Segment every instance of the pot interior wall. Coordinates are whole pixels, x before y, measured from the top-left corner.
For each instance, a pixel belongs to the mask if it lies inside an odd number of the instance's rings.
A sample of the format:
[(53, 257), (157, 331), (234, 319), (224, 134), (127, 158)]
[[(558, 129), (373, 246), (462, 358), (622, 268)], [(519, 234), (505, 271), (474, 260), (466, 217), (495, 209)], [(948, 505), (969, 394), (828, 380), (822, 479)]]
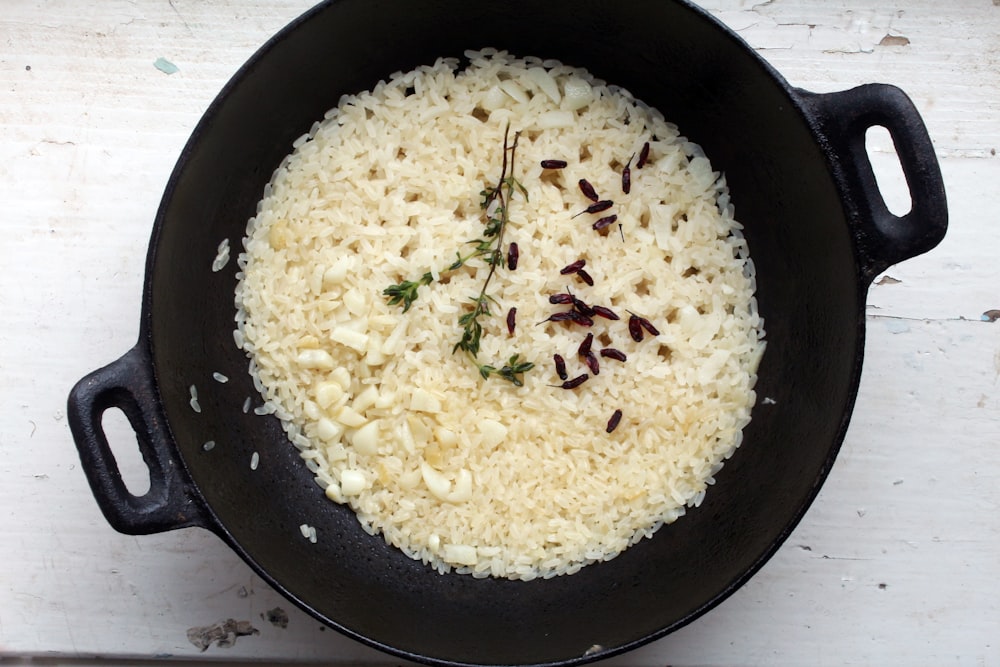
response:
[[(861, 326), (858, 284), (850, 233), (824, 158), (787, 91), (743, 44), (686, 5), (658, 0), (626, 3), (512, 0), (501, 4), (452, 0), (342, 0), (315, 11), (251, 62), (213, 105), (182, 156), (161, 207), (151, 247), (145, 310), (166, 416), (188, 469), (234, 547), (268, 578), (320, 618), (370, 642), (406, 653), (458, 662), (509, 663), (559, 661), (583, 655), (594, 643), (609, 649), (625, 647), (678, 626), (735, 588), (775, 549), (808, 505), (832, 462), (850, 411), (857, 379)], [(760, 306), (770, 343), (760, 371), (759, 396), (774, 399), (774, 405), (757, 405), (744, 445), (718, 477), (703, 506), (609, 563), (591, 566), (574, 576), (527, 583), (437, 575), (362, 532), (350, 511), (326, 501), (274, 420), (241, 412), (244, 399), (255, 394), (232, 338), (235, 261), (219, 274), (209, 271), (219, 241), (229, 238), (234, 254), (264, 185), (292, 142), (345, 93), (366, 89), (389, 74), (485, 45), (587, 67), (598, 76), (625, 87), (660, 110), (705, 149), (716, 168), (725, 172), (757, 266)], [(188, 405), (188, 386), (197, 385), (203, 413), (195, 414)], [(298, 535), (301, 522), (319, 528), (315, 546)], [(226, 385), (212, 381), (213, 370), (232, 378)], [(253, 451), (261, 457), (256, 472), (248, 466)], [(209, 438), (218, 443), (210, 453), (200, 448)]]

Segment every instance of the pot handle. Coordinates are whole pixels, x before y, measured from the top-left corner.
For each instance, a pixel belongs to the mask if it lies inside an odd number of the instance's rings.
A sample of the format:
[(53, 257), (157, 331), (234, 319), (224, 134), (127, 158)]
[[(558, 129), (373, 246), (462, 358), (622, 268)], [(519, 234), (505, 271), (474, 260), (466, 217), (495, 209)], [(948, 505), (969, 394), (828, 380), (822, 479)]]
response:
[[(909, 97), (897, 87), (884, 84), (867, 84), (846, 91), (822, 94), (799, 91), (801, 101), (817, 124), (815, 128), (826, 143), (837, 179), (846, 190), (856, 240), (858, 248), (861, 275), (866, 284), (891, 265), (931, 250), (943, 239), (948, 225), (947, 204), (943, 180), (932, 142), (917, 109)], [(910, 211), (901, 217), (889, 211), (879, 190), (865, 144), (866, 132), (872, 126), (881, 126), (887, 129), (893, 141), (907, 184), (912, 205)]]
[[(98, 505), (112, 527), (122, 533), (134, 535), (156, 533), (189, 526), (212, 527), (207, 512), (191, 489), (191, 484), (182, 466), (160, 410), (148, 348), (141, 342), (116, 361), (87, 375), (74, 386), (68, 398), (68, 421), (86, 475)], [(110, 408), (118, 408), (125, 414), (136, 434), (140, 453), (149, 470), (150, 488), (143, 496), (136, 496), (127, 490), (102, 425), (103, 414)]]

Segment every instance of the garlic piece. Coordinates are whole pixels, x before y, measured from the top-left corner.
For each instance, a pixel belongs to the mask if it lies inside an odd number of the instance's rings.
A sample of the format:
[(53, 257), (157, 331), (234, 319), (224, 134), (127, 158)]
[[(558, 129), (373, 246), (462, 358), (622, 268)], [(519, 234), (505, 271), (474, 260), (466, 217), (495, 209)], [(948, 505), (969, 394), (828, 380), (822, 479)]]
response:
[(317, 383), (315, 391), (315, 401), (321, 408), (326, 409), (341, 399), (345, 392), (342, 386), (338, 383), (334, 381), (326, 381)]
[(562, 108), (571, 111), (576, 111), (590, 104), (593, 100), (593, 93), (591, 85), (587, 82), (577, 77), (572, 77), (564, 81), (563, 86), (563, 90), (564, 98)]
[(346, 496), (351, 496), (360, 494), (366, 488), (366, 479), (362, 472), (355, 470), (344, 470), (341, 475), (340, 485), (342, 493)]
[(329, 370), (334, 368), (334, 362), (332, 356), (324, 350), (316, 349), (307, 349), (299, 352), (296, 358), (297, 363), (304, 368), (323, 370)]
[(448, 502), (457, 503), (465, 502), (472, 499), (472, 475), (467, 469), (461, 469), (458, 474), (454, 486), (454, 490), (448, 494), (447, 498)]
[(344, 428), (328, 418), (323, 417), (316, 421), (316, 433), (319, 438), (328, 442), (338, 439), (344, 433)]
[(558, 105), (561, 100), (561, 94), (557, 83), (553, 76), (546, 70), (541, 67), (531, 67), (526, 72), (526, 77), (536, 85), (551, 99), (554, 104)]
[(374, 420), (363, 426), (353, 433), (351, 437), (351, 443), (356, 451), (360, 454), (365, 455), (376, 455), (379, 442), (379, 420)]
[[(344, 326), (340, 326), (333, 329), (329, 337), (335, 341), (362, 353), (366, 351), (369, 335)], [(332, 359), (329, 368), (333, 368)]]
[(362, 415), (349, 406), (344, 405), (334, 416), (337, 421), (350, 428), (357, 428), (365, 424), (368, 420)]
[(446, 544), (444, 547), (444, 560), (453, 563), (461, 565), (475, 565), (478, 561), (476, 548), (474, 546), (455, 544)]
[(442, 408), (440, 400), (426, 390), (418, 387), (412, 394), (410, 406), (411, 410), (432, 413), (439, 413)]
[(490, 448), (494, 447), (504, 440), (507, 434), (507, 429), (502, 423), (489, 419), (482, 419), (479, 425), (479, 429), (485, 445)]
[(448, 496), (451, 491), (451, 482), (446, 479), (444, 475), (434, 469), (425, 462), (422, 462), (420, 469), (422, 478), (429, 491), (438, 499), (444, 501), (448, 501)]

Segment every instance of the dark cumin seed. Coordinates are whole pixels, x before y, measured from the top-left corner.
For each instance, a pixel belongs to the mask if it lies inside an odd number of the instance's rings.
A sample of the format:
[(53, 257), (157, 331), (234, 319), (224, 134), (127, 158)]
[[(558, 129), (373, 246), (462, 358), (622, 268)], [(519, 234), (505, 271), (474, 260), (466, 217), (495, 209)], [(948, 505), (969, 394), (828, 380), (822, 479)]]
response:
[(580, 189), (585, 196), (593, 202), (599, 202), (599, 197), (591, 184), (585, 179), (580, 179), (578, 183)]
[(565, 389), (575, 389), (581, 385), (589, 379), (589, 375), (585, 373), (570, 380), (566, 380), (560, 385), (553, 385), (560, 388)]
[(591, 318), (575, 311), (571, 311), (567, 314), (569, 315), (568, 319), (574, 322), (583, 326), (588, 327), (593, 326), (594, 322)]
[(608, 308), (598, 305), (594, 305), (590, 307), (594, 314), (603, 318), (610, 320), (618, 320), (621, 318), (619, 316)]
[(553, 314), (538, 324), (541, 324), (549, 321), (554, 322), (569, 321), (574, 319), (573, 316), (578, 314), (573, 311), (568, 311), (564, 312), (558, 312)]
[(650, 149), (650, 145), (648, 141), (643, 144), (643, 145), (640, 151), (638, 160), (636, 164), (637, 168), (641, 169), (647, 163)]
[(512, 306), (507, 313), (506, 322), (509, 335), (513, 335), (515, 329), (516, 323), (516, 316), (517, 308)]
[(592, 227), (596, 231), (600, 231), (606, 228), (617, 221), (618, 217), (616, 214), (614, 214), (601, 218), (594, 223)]
[(516, 270), (519, 258), (519, 248), (516, 242), (512, 242), (509, 246), (507, 260), (508, 269), (512, 271)]
[(607, 358), (613, 359), (624, 363), (627, 359), (626, 353), (614, 348), (604, 348), (599, 351), (600, 356)]
[(622, 187), (623, 193), (628, 194), (630, 193), (631, 185), (631, 165), (632, 159), (635, 157), (633, 153), (623, 170), (621, 179), (622, 181)]
[(622, 416), (622, 409), (616, 409), (609, 420), (607, 425), (606, 432), (609, 433), (613, 432), (618, 426), (621, 420)]
[(586, 337), (579, 347), (577, 352), (580, 357), (585, 357), (591, 354), (592, 345), (594, 337), (593, 333), (588, 333)]
[(576, 272), (577, 276), (585, 283), (589, 286), (594, 286), (594, 280), (586, 270), (581, 269)]
[(628, 324), (628, 328), (630, 335), (635, 342), (640, 342), (644, 339), (644, 335), (642, 325), (640, 324), (638, 316), (633, 314), (629, 316)]
[(630, 319), (630, 331), (632, 318), (635, 318), (638, 324), (650, 334), (657, 337), (660, 333), (648, 319), (634, 314), (629, 311), (631, 316)]
[(562, 356), (558, 354), (554, 354), (553, 357), (554, 363), (558, 377), (562, 380), (566, 380), (568, 377), (565, 360)]
[(591, 318), (596, 312), (593, 308), (581, 300), (573, 296), (572, 302), (575, 310), (581, 314)]
[(598, 213), (606, 210), (612, 207), (615, 203), (611, 200), (600, 200), (590, 205), (585, 209), (579, 213), (578, 213), (571, 217), (576, 217), (580, 215)]
[(546, 160), (542, 160), (540, 164), (543, 169), (562, 169), (566, 167), (568, 163), (564, 160), (552, 159), (548, 159)]
[(560, 270), (560, 274), (563, 275), (578, 273), (586, 264), (586, 259), (579, 259), (564, 267)]
[(563, 293), (558, 294), (550, 295), (548, 299), (550, 304), (559, 305), (573, 304), (575, 297), (571, 294)]

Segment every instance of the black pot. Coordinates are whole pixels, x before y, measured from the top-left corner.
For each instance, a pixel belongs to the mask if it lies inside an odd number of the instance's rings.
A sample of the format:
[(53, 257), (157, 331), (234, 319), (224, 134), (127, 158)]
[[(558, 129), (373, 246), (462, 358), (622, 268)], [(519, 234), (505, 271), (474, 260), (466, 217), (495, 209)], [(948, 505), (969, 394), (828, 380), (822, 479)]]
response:
[[(210, 107), (185, 148), (166, 188), (150, 240), (139, 342), (125, 356), (79, 381), (69, 399), (70, 424), (94, 495), (113, 528), (134, 535), (197, 525), (216, 532), (271, 585), (316, 618), (356, 639), (399, 656), (443, 664), (574, 664), (610, 656), (667, 634), (703, 614), (745, 583), (779, 547), (811, 503), (835, 459), (855, 400), (863, 354), (865, 292), (872, 278), (891, 264), (929, 250), (943, 238), (947, 223), (945, 193), (932, 145), (913, 103), (897, 88), (874, 84), (823, 96), (792, 88), (734, 34), (702, 11), (681, 0), (511, 0), (495, 3), (460, 0), (341, 0), (316, 7), (272, 39), (241, 69)], [(362, 531), (350, 509), (327, 502), (274, 419), (242, 413), (244, 397), (255, 395), (243, 354), (232, 341), (235, 261), (219, 274), (209, 270), (219, 242), (227, 237), (236, 249), (267, 180), (294, 140), (345, 93), (365, 90), (389, 74), (486, 45), (582, 66), (660, 109), (724, 171), (757, 268), (759, 306), (767, 325), (768, 349), (759, 371), (758, 395), (775, 401), (757, 404), (742, 447), (723, 470), (700, 508), (609, 562), (588, 566), (575, 575), (528, 583), (437, 574)], [(889, 128), (914, 202), (911, 213), (899, 218), (887, 212), (864, 149), (865, 131), (874, 124)], [(102, 413), (120, 407), (131, 421), (152, 478), (149, 493), (138, 498), (126, 491), (101, 426)], [(318, 527), (315, 546), (298, 534), (302, 522)], [(198, 386), (201, 414), (188, 405), (191, 384)], [(226, 385), (212, 381), (213, 370), (232, 378)], [(249, 465), (253, 451), (261, 457), (256, 472)], [(219, 444), (209, 453), (201, 447), (210, 438)]]

